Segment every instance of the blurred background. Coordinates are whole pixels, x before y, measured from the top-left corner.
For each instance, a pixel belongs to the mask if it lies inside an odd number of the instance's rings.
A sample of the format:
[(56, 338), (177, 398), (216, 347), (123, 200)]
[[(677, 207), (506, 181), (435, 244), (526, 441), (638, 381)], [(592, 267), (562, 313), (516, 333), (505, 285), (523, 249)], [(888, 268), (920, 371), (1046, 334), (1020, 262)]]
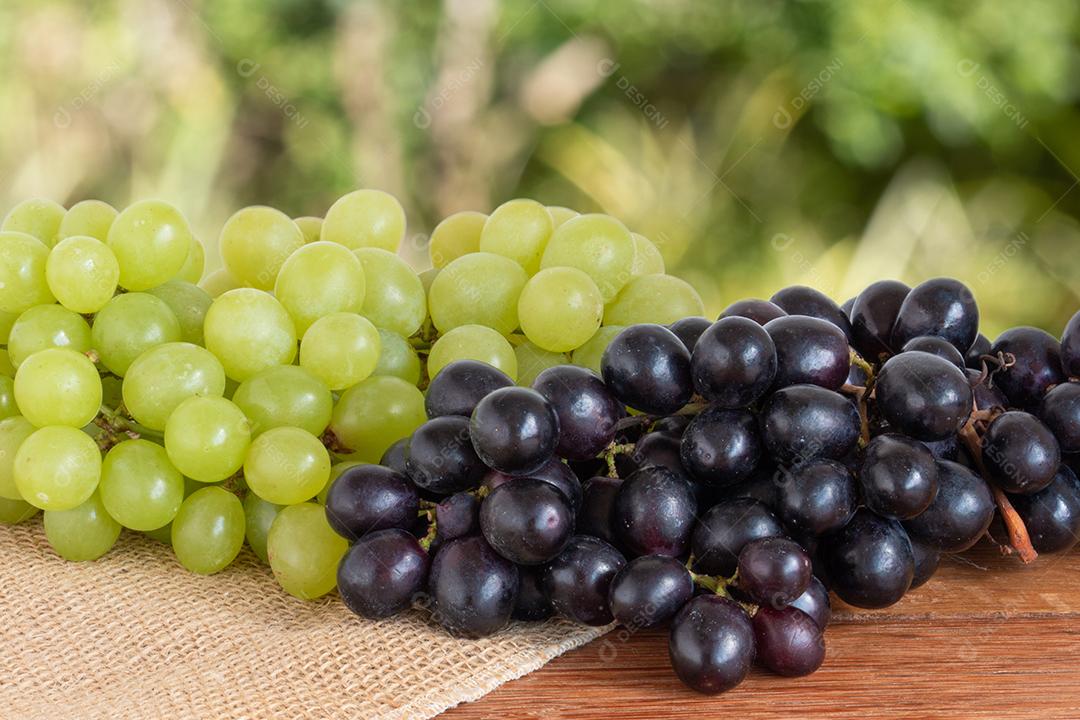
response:
[(321, 215), (337, 196), (357, 187), (383, 188), (401, 199), (410, 221), (404, 252), (418, 268), (425, 266), (427, 233), (443, 216), (463, 208), (487, 211), (515, 195), (617, 216), (660, 246), (671, 271), (696, 285), (712, 314), (740, 296), (768, 296), (782, 284), (808, 283), (842, 301), (873, 280), (891, 276), (910, 282), (945, 274), (960, 277), (976, 292), (990, 337), (1011, 324), (1037, 324), (1057, 334), (1080, 303), (1080, 112), (1080, 27), (1076, 0), (867, 1), (553, 0), (356, 0), (5, 0), (0, 6), (0, 216), (18, 200), (41, 195), (66, 204), (92, 196), (121, 206), (136, 198), (159, 197), (180, 206), (212, 252), (223, 221), (243, 204), (271, 204), (294, 216)]

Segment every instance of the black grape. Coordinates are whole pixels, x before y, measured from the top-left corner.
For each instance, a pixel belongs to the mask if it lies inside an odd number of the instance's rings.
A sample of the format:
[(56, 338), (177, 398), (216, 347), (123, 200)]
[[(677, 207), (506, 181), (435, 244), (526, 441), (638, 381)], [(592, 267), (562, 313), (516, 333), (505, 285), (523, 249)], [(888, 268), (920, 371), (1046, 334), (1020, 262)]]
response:
[(567, 618), (579, 623), (592, 626), (606, 625), (613, 620), (608, 601), (610, 586), (613, 579), (626, 562), (622, 554), (611, 545), (597, 538), (579, 535), (573, 537), (561, 554), (548, 564), (543, 571), (542, 583), (545, 592), (557, 612)]
[(469, 419), (461, 416), (443, 416), (428, 421), (415, 430), (407, 445), (405, 465), (409, 478), (419, 487), (440, 494), (449, 494), (474, 487), (480, 482), (486, 469), (474, 448), (470, 438)]
[(973, 394), (967, 378), (964, 373), (946, 360), (928, 353), (915, 351), (902, 353), (891, 358), (884, 364), (877, 378), (876, 389), (877, 406), (889, 424), (899, 431), (919, 440), (942, 440), (958, 432), (972, 412)]
[(820, 535), (840, 529), (849, 521), (858, 505), (858, 493), (853, 475), (841, 464), (830, 460), (816, 460), (800, 464), (779, 475), (781, 481), (777, 490), (776, 510), (781, 520), (794, 531), (801, 534)]
[(1027, 494), (1039, 491), (1048, 485), (1056, 473), (1061, 461), (1060, 447), (1052, 432), (1036, 417), (1021, 411), (1008, 411), (993, 419), (982, 439), (983, 460), (992, 481), (1008, 493)]
[(854, 297), (850, 297), (839, 306), (844, 315), (848, 317), (849, 321), (851, 317), (851, 312), (853, 308), (856, 298)]
[(966, 370), (965, 360), (960, 351), (951, 343), (943, 338), (932, 336), (919, 336), (908, 341), (902, 348), (902, 352), (920, 351), (936, 355), (950, 362), (962, 371)]
[(1005, 331), (996, 339), (991, 348), (991, 354), (1005, 353), (1013, 356), (1013, 364), (994, 373), (994, 382), (999, 385), (1013, 406), (1023, 409), (1036, 408), (1050, 386), (1065, 382), (1067, 378), (1063, 370), (1060, 341), (1041, 329), (1030, 327), (1016, 327)]
[(760, 398), (771, 386), (777, 374), (777, 352), (770, 334), (761, 326), (748, 318), (732, 317), (719, 320), (702, 333), (691, 357), (691, 365), (694, 387), (706, 400), (726, 408), (746, 407)]
[(435, 505), (435, 514), (437, 538), (440, 542), (447, 542), (454, 539), (480, 533), (479, 516), (480, 502), (474, 494), (466, 492), (459, 492), (446, 497)]
[(405, 530), (395, 528), (373, 532), (363, 537), (350, 547), (341, 560), (337, 572), (337, 588), (345, 605), (353, 612), (365, 618), (376, 619), (388, 617), (409, 608), (415, 596), (421, 593), (428, 578), (430, 563), (428, 554), (421, 546), (415, 537)]
[(690, 401), (693, 391), (690, 367), (690, 353), (678, 338), (669, 330), (660, 325), (642, 324), (628, 327), (614, 338), (603, 353), (601, 365), (603, 379), (612, 392), (625, 404), (642, 412), (661, 415), (674, 413)]
[(792, 540), (781, 537), (769, 537), (750, 541), (740, 551), (738, 561), (738, 587), (757, 604), (784, 608), (808, 589), (812, 575), (810, 558), (800, 546)]
[(630, 455), (621, 455), (616, 457), (616, 464), (620, 471), (620, 475), (627, 476), (637, 469), (655, 466), (663, 467), (678, 475), (689, 479), (686, 469), (682, 463), (681, 454), (681, 440), (676, 436), (663, 432), (651, 432), (644, 435), (639, 439)]
[(796, 315), (814, 317), (833, 324), (843, 332), (846, 337), (850, 338), (852, 329), (848, 315), (829, 297), (817, 290), (806, 286), (790, 286), (775, 293), (770, 300), (790, 315)]
[(1005, 408), (1009, 404), (1008, 400), (996, 384), (992, 384), (992, 377), (984, 379), (982, 371), (967, 369), (966, 374), (973, 393), (973, 400), (976, 407), (981, 410), (985, 410), (995, 407)]
[(572, 535), (574, 528), (574, 516), (567, 498), (552, 485), (541, 480), (524, 478), (504, 483), (491, 492), (481, 503), (480, 514), (481, 531), (491, 547), (504, 557), (519, 565), (534, 565), (546, 562), (560, 553)]
[(941, 554), (939, 550), (912, 538), (911, 542), (914, 560), (914, 573), (910, 589), (913, 590), (923, 585), (931, 578), (938, 568)]
[(467, 637), (483, 637), (498, 631), (508, 623), (515, 605), (519, 582), (518, 566), (499, 555), (480, 535), (452, 540), (437, 552), (431, 566), (429, 589), (433, 599), (433, 617), (452, 634)]
[(780, 522), (767, 506), (751, 498), (736, 498), (720, 502), (708, 511), (695, 527), (691, 539), (691, 549), (695, 559), (694, 572), (712, 575), (731, 576), (737, 567), (739, 553), (747, 543), (759, 538), (783, 536), (785, 532)]
[(680, 454), (682, 464), (695, 479), (718, 486), (729, 486), (749, 477), (758, 464), (763, 451), (756, 420), (750, 412), (745, 410), (731, 410), (711, 405), (691, 422), (682, 438)]
[(559, 420), (552, 405), (539, 393), (529, 388), (511, 387), (492, 391), (476, 405), (468, 425), (473, 445), (478, 455), (488, 467), (511, 475), (526, 475), (537, 470), (552, 458), (559, 440)]
[(991, 349), (991, 344), (988, 338), (980, 332), (969, 349), (965, 352), (965, 363), (968, 368), (981, 371), (984, 362), (982, 357), (990, 353)]
[(682, 562), (674, 558), (663, 556), (650, 555), (636, 558), (627, 563), (615, 576), (610, 586), (609, 603), (615, 621), (632, 630), (647, 627), (654, 627), (667, 622), (694, 596), (694, 584), (691, 575)]
[(815, 672), (825, 659), (825, 644), (822, 630), (809, 615), (794, 607), (776, 608), (762, 605), (752, 618), (755, 640), (757, 662), (773, 672), (786, 677), (801, 677)]
[(889, 433), (874, 438), (865, 449), (859, 476), (865, 503), (870, 509), (882, 516), (897, 519), (913, 518), (927, 509), (937, 492), (937, 465), (934, 456), (926, 446), (902, 435)]
[(577, 477), (567, 464), (553, 458), (537, 470), (525, 476), (513, 476), (494, 470), (489, 470), (484, 477), (483, 484), (490, 491), (507, 482), (526, 477), (545, 481), (558, 489), (566, 496), (575, 512), (580, 505), (582, 497), (581, 484)]
[(689, 351), (693, 352), (701, 334), (713, 323), (704, 317), (685, 317), (667, 326), (680, 340)]
[(672, 621), (669, 639), (669, 653), (673, 669), (682, 682), (696, 691), (707, 694), (716, 694), (732, 689), (743, 681), (749, 672), (755, 653), (755, 644), (752, 624), (744, 610), (732, 601), (717, 595), (699, 595), (685, 605)]
[(909, 538), (898, 522), (883, 518), (866, 509), (860, 509), (843, 529), (832, 535), (823, 538), (819, 549), (832, 590), (844, 601), (854, 606), (873, 609), (889, 606), (900, 600), (910, 587), (914, 573), (914, 559)]
[(1080, 452), (1080, 383), (1071, 382), (1060, 384), (1052, 389), (1044, 396), (1039, 411), (1039, 416), (1056, 437), (1063, 452), (1070, 453)]
[(978, 335), (979, 311), (971, 291), (959, 281), (949, 278), (935, 278), (919, 284), (908, 293), (900, 307), (892, 332), (892, 347), (902, 347), (913, 338), (929, 335), (945, 338), (962, 353), (967, 352)]
[(838, 460), (856, 445), (860, 430), (860, 418), (856, 406), (842, 395), (815, 385), (795, 385), (778, 390), (769, 399), (761, 415), (762, 436), (769, 453), (779, 462), (785, 464), (804, 462), (821, 457)]
[(684, 479), (661, 467), (647, 467), (634, 472), (620, 486), (616, 494), (612, 511), (612, 527), (620, 545), (634, 555), (659, 555), (680, 556), (687, 550), (697, 511), (696, 499), (691, 485)]
[(378, 465), (357, 465), (347, 469), (333, 482), (326, 496), (325, 511), (329, 525), (340, 535), (352, 541), (370, 532), (391, 528), (411, 529), (417, 520), (419, 509), (419, 498), (416, 487), (404, 476), (394, 470)]
[(1080, 377), (1080, 310), (1072, 316), (1066, 326), (1061, 339), (1061, 349), (1062, 367), (1065, 375), (1069, 377)]
[(580, 534), (596, 536), (610, 543), (616, 542), (612, 526), (612, 511), (616, 494), (619, 486), (623, 481), (619, 478), (601, 477), (593, 477), (583, 485), (583, 499), (577, 515), (576, 524), (577, 530)]
[(464, 359), (449, 363), (430, 381), (425, 398), (425, 407), (429, 418), (451, 415), (471, 416), (476, 404), (487, 395), (497, 389), (515, 386), (513, 380), (502, 371), (489, 364), (474, 360)]
[(513, 619), (531, 622), (544, 620), (554, 615), (554, 609), (542, 586), (543, 567), (520, 567), (519, 572), (519, 586), (515, 605), (512, 615)]
[(878, 362), (881, 357), (892, 354), (894, 350), (891, 341), (892, 330), (901, 305), (911, 289), (906, 284), (893, 280), (884, 280), (873, 283), (865, 288), (856, 298), (850, 314), (852, 327), (852, 346), (865, 358), (872, 362)]
[(928, 508), (917, 517), (904, 521), (904, 526), (914, 539), (921, 541), (941, 551), (951, 553), (960, 552), (974, 545), (987, 530), (994, 516), (996, 507), (991, 491), (984, 480), (969, 469), (955, 462), (938, 460), (938, 492)]
[(592, 459), (614, 440), (616, 424), (626, 415), (624, 407), (607, 388), (600, 376), (588, 369), (570, 365), (563, 365), (546, 369), (538, 375), (532, 386), (538, 392), (552, 405), (559, 422), (559, 438), (555, 453), (568, 460), (579, 461)]
[(772, 320), (787, 315), (783, 309), (770, 301), (759, 299), (743, 299), (730, 304), (721, 314), (718, 319), (729, 317), (744, 317), (763, 325)]
[(810, 583), (806, 591), (792, 602), (789, 606), (799, 609), (813, 619), (819, 628), (824, 631), (831, 619), (831, 605), (828, 590), (825, 586), (816, 576), (812, 576)]
[(922, 441), (922, 443), (931, 453), (937, 459), (956, 460), (960, 454), (960, 441), (959, 436), (953, 435), (943, 440), (933, 441)]
[(660, 432), (675, 436), (680, 438), (694, 417), (687, 415), (672, 415), (660, 419), (653, 423), (651, 430), (654, 432)]
[(781, 387), (805, 383), (817, 385), (833, 390), (841, 388), (848, 376), (850, 367), (850, 352), (847, 338), (841, 330), (829, 322), (813, 317), (792, 315), (772, 320), (764, 326), (775, 346), (777, 357), (777, 368), (774, 386)]
[(407, 470), (405, 464), (405, 460), (408, 443), (408, 437), (399, 440), (390, 445), (380, 458), (379, 465), (389, 468), (403, 475), (407, 475)]
[(752, 498), (771, 508), (775, 508), (779, 502), (779, 483), (777, 479), (779, 471), (769, 463), (762, 463), (752, 475), (751, 477), (737, 484), (723, 488), (722, 493), (723, 499), (740, 498)]
[(1063, 552), (1072, 548), (1080, 537), (1080, 482), (1075, 474), (1069, 467), (1061, 465), (1050, 484), (1042, 490), (1033, 494), (1012, 496), (1011, 502), (1027, 528), (1034, 549), (1040, 553), (1050, 553)]

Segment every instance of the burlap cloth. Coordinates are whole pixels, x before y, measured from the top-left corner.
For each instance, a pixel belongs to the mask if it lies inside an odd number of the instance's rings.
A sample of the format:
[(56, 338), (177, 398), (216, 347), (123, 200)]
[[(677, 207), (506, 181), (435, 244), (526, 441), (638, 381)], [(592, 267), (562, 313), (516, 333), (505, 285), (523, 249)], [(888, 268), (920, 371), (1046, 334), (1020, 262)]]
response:
[(195, 576), (183, 570), (166, 547), (146, 538), (125, 533), (110, 554), (93, 563), (69, 563), (59, 559), (47, 544), (39, 518), (16, 527), (0, 526), (0, 717), (6, 720), (88, 718), (345, 718), (352, 720), (431, 717), (454, 705), (479, 698), (503, 683), (540, 667), (549, 660), (600, 635), (604, 631), (555, 620), (541, 625), (515, 625), (491, 638), (472, 641), (451, 638), (415, 611), (383, 622), (364, 621), (349, 612), (335, 595), (313, 603), (296, 600), (278, 588), (269, 571), (246, 549), (231, 567), (212, 577)]

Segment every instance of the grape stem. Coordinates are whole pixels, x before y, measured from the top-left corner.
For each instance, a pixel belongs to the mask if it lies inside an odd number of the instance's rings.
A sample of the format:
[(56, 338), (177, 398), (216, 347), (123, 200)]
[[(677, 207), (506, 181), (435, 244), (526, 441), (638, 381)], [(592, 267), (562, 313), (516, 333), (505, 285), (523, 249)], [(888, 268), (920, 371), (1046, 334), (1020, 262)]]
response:
[(989, 476), (984, 463), (981, 440), (975, 426), (976, 421), (974, 414), (980, 412), (976, 409), (963, 428), (960, 434), (980, 473), (989, 486), (1009, 536), (1009, 543), (1025, 564), (1033, 562), (1039, 555), (1032, 545), (1029, 534), (1023, 521), (1003, 491), (988, 480)]
[(860, 448), (864, 448), (869, 444), (870, 440), (869, 414), (868, 399), (870, 396), (873, 379), (871, 375), (865, 387), (849, 383), (845, 383), (840, 389), (842, 393), (854, 396), (856, 398), (860, 419), (860, 433), (859, 444)]
[(609, 477), (614, 478), (618, 478), (618, 473), (616, 465), (616, 457), (621, 454), (631, 454), (635, 449), (635, 444), (618, 444), (613, 441), (605, 450), (601, 452), (600, 457), (606, 461)]
[(353, 453), (353, 450), (345, 446), (331, 429), (327, 428), (320, 437), (320, 440), (329, 451), (339, 455), (349, 455)]
[(421, 547), (428, 552), (436, 537), (437, 531), (437, 522), (435, 512), (432, 508), (431, 510), (422, 511), (421, 514), (426, 514), (430, 524), (426, 534), (418, 541)]
[(850, 362), (866, 372), (868, 385), (875, 375), (873, 366), (858, 354), (855, 350), (850, 350)]

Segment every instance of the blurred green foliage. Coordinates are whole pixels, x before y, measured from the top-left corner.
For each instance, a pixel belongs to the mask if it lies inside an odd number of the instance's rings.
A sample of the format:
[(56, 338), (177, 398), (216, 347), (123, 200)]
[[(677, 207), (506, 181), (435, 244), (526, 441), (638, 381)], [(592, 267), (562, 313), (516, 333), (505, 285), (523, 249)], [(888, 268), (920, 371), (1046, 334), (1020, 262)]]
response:
[(1056, 333), (1080, 303), (1080, 183), (1078, 5), (1071, 0), (935, 2), (928, 0), (710, 2), (706, 0), (462, 0), (403, 2), (368, 0), (5, 0), (0, 9), (0, 208), (35, 194), (66, 202), (94, 196), (121, 205), (137, 197), (161, 196), (182, 208), (211, 247), (224, 218), (243, 204), (272, 204), (294, 215), (321, 214), (337, 196), (360, 185), (385, 189), (401, 198), (410, 219), (410, 237), (403, 252), (420, 266), (427, 232), (443, 215), (464, 208), (487, 210), (514, 195), (616, 215), (660, 245), (671, 270), (699, 286), (711, 313), (742, 295), (768, 295), (784, 283), (815, 284), (841, 301), (875, 278), (956, 275), (972, 285), (991, 334), (1013, 323), (1038, 324)]

